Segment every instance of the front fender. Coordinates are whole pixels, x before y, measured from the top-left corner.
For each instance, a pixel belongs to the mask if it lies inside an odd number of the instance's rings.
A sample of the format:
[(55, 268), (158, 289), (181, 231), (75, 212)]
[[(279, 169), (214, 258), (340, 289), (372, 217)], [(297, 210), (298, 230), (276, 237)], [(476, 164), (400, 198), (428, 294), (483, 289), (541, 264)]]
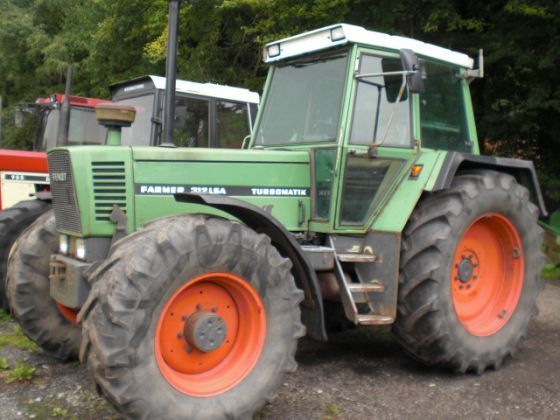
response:
[(273, 244), (283, 256), (290, 259), (293, 266), (292, 270), (297, 286), (304, 291), (305, 297), (301, 305), (302, 315), (302, 322), (306, 326), (308, 335), (317, 340), (327, 340), (323, 309), (323, 305), (318, 282), (315, 272), (295, 239), (283, 226), (277, 219), (260, 208), (244, 201), (224, 196), (188, 193), (174, 194), (175, 200), (181, 202), (206, 205), (223, 211), (238, 219), (257, 232), (267, 234), (270, 238)]

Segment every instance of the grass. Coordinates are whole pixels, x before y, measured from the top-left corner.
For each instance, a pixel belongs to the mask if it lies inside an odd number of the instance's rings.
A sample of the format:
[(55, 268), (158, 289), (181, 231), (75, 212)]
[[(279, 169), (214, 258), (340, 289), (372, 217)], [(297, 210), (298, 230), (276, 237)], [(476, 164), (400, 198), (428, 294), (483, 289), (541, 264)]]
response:
[(331, 404), (325, 409), (325, 413), (329, 415), (330, 418), (330, 416), (339, 417), (341, 414), (340, 410), (336, 404)]
[(542, 270), (541, 275), (542, 279), (555, 280), (559, 280), (560, 278), (560, 267), (556, 267), (555, 265), (551, 264), (545, 264), (545, 265)]
[(20, 326), (16, 325), (11, 332), (4, 333), (0, 335), (0, 347), (8, 345), (19, 349), (36, 352), (40, 350), (38, 346), (32, 341), (24, 335), (22, 330)]
[(264, 420), (269, 414), (267, 407), (266, 406), (262, 408), (253, 415), (252, 420)]
[(2, 309), (0, 309), (0, 325), (1, 325), (13, 319), (12, 318), (12, 317)]
[(6, 383), (19, 382), (27, 382), (31, 381), (34, 377), (36, 370), (37, 369), (24, 363), (17, 363), (14, 368), (7, 373)]
[(68, 409), (60, 407), (53, 407), (50, 414), (51, 414), (52, 417), (59, 418), (65, 418), (69, 416), (69, 412)]
[(3, 357), (0, 357), (0, 370), (8, 370), (9, 368), (9, 363), (7, 359)]

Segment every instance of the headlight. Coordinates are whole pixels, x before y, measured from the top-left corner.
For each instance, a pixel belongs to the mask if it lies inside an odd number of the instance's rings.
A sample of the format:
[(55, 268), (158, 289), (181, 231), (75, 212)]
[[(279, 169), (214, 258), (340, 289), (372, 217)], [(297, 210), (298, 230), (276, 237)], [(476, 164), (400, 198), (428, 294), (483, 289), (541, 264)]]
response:
[(345, 35), (344, 31), (342, 27), (338, 27), (331, 29), (330, 34), (331, 41), (335, 42), (341, 40), (345, 39)]
[(68, 254), (69, 246), (69, 239), (67, 235), (60, 235), (59, 238), (59, 252), (64, 255), (66, 255)]
[(272, 58), (277, 56), (281, 54), (280, 44), (273, 44), (268, 47), (268, 54), (269, 58)]
[(86, 255), (86, 251), (85, 242), (83, 238), (77, 238), (76, 241), (76, 257), (80, 259), (84, 260)]

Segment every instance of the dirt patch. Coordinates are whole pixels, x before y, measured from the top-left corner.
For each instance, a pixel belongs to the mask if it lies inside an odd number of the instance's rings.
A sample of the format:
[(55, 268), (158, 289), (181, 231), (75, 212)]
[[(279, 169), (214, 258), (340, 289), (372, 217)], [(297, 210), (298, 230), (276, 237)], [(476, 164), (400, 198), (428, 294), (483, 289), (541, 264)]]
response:
[[(560, 368), (560, 282), (549, 282), (539, 300), (540, 314), (531, 324), (527, 339), (522, 341), (514, 358), (507, 361), (499, 371), (489, 371), (480, 376), (472, 374), (458, 375), (425, 367), (408, 358), (393, 340), (387, 328), (356, 329), (335, 335), (326, 344), (302, 339), (297, 355), (298, 371), (287, 377), (277, 396), (256, 415), (256, 419), (314, 419), (429, 418), (440, 419), (460, 416), (472, 418), (560, 418)], [(46, 419), (56, 418), (79, 419), (97, 418), (102, 419), (118, 418), (110, 406), (96, 394), (95, 387), (84, 367), (75, 363), (63, 364), (39, 352), (16, 346), (12, 344), (0, 345), (0, 358), (7, 358), (11, 369), (16, 363), (24, 363), (36, 369), (32, 381), (5, 383), (5, 371), (0, 370), (0, 417), (7, 420), (27, 418)], [(0, 318), (0, 337), (14, 333), (15, 322)]]

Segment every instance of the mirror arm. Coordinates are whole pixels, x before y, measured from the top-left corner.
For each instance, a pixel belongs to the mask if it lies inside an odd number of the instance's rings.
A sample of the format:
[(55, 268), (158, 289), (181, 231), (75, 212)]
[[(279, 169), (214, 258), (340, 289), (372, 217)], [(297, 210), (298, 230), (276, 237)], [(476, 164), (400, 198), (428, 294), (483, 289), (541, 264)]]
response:
[(360, 79), (370, 77), (380, 77), (391, 76), (402, 75), (407, 76), (418, 73), (417, 72), (417, 70), (405, 70), (401, 71), (382, 72), (378, 73), (367, 73), (354, 75), (356, 79)]
[(476, 69), (469, 69), (464, 73), (463, 78), (468, 79), (469, 83), (478, 78), (483, 78), (484, 76), (484, 62), (483, 49), (479, 49), (478, 62), (478, 68)]

